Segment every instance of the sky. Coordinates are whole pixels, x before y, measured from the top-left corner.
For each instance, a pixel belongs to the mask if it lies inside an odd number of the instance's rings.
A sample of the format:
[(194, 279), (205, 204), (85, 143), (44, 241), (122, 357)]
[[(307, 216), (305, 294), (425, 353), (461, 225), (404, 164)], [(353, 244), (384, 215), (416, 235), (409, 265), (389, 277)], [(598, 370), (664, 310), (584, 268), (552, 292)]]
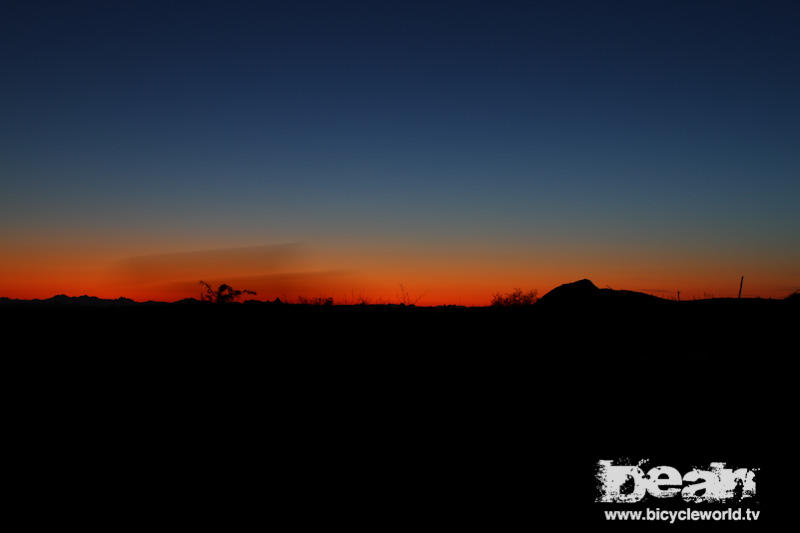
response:
[(198, 296), (200, 279), (257, 290), (259, 299), (333, 296), (337, 302), (414, 300), (420, 305), (486, 305), (493, 294), (518, 287), (543, 293), (560, 284), (588, 277), (601, 287), (639, 290), (667, 297), (735, 296), (744, 275), (744, 296), (783, 297), (800, 288), (800, 43), (800, 5), (795, 2), (677, 1), (620, 2), (386, 1), (364, 2), (45, 2), (3, 1), (0, 19), (0, 297), (45, 298), (58, 294), (167, 300)]

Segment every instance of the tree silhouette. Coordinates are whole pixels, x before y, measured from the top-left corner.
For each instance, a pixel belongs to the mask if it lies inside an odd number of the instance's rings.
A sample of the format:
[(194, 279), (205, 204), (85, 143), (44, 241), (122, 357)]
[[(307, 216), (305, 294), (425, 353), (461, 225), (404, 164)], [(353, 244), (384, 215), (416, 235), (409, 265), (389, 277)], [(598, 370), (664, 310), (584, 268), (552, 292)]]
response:
[(208, 301), (220, 304), (225, 303), (229, 303), (234, 301), (243, 294), (247, 294), (256, 295), (256, 292), (247, 289), (237, 290), (226, 284), (220, 284), (216, 290), (207, 283), (201, 280), (200, 282), (201, 288), (205, 290), (205, 293), (201, 292), (201, 301)]

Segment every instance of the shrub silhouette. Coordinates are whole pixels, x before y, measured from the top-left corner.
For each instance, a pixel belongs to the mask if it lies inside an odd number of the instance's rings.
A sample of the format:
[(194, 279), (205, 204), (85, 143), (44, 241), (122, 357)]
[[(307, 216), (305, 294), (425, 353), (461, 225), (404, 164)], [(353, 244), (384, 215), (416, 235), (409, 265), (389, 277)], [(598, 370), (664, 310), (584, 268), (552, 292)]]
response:
[(491, 305), (495, 307), (514, 307), (532, 305), (538, 300), (538, 293), (535, 289), (524, 293), (520, 288), (515, 288), (513, 291), (505, 294), (496, 293), (492, 299)]
[(328, 306), (332, 306), (334, 302), (333, 297), (320, 297), (308, 298), (301, 295), (298, 299), (298, 303), (302, 305)]
[(220, 284), (216, 290), (207, 283), (201, 280), (199, 283), (206, 293), (201, 293), (201, 301), (208, 301), (220, 304), (225, 303), (229, 303), (234, 301), (243, 294), (247, 294), (256, 295), (256, 292), (247, 289), (237, 290), (226, 284)]

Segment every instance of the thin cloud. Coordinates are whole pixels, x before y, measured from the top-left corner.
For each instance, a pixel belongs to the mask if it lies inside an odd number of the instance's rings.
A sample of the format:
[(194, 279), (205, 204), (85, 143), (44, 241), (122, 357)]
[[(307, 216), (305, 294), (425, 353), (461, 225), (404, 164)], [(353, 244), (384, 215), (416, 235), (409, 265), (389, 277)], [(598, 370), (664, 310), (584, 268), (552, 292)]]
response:
[(233, 278), (245, 276), (257, 276), (282, 272), (303, 270), (305, 251), (301, 245), (294, 243), (277, 245), (216, 249), (148, 255), (128, 258), (114, 263), (111, 268), (113, 277), (122, 285), (149, 285), (191, 279), (197, 280), (202, 279)]

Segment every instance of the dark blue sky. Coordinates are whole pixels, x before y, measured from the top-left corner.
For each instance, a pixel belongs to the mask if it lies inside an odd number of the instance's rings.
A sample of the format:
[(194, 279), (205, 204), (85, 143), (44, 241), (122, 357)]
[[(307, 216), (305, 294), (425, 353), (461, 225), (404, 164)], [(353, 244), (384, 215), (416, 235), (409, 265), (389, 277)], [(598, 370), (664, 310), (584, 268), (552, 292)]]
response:
[(800, 5), (792, 2), (186, 2), (19, 2), (4, 2), (0, 22), (0, 221), (7, 250), (33, 239), (44, 244), (51, 238), (138, 243), (136, 250), (236, 244), (294, 241), (346, 241), (363, 248), (421, 241), (444, 246), (454, 242), (488, 252), (500, 242), (526, 250), (586, 249), (589, 244), (628, 250), (631, 262), (648, 269), (647, 251), (653, 245), (682, 258), (751, 264), (781, 291), (797, 284), (800, 273), (800, 219), (795, 206), (800, 195), (800, 37)]

